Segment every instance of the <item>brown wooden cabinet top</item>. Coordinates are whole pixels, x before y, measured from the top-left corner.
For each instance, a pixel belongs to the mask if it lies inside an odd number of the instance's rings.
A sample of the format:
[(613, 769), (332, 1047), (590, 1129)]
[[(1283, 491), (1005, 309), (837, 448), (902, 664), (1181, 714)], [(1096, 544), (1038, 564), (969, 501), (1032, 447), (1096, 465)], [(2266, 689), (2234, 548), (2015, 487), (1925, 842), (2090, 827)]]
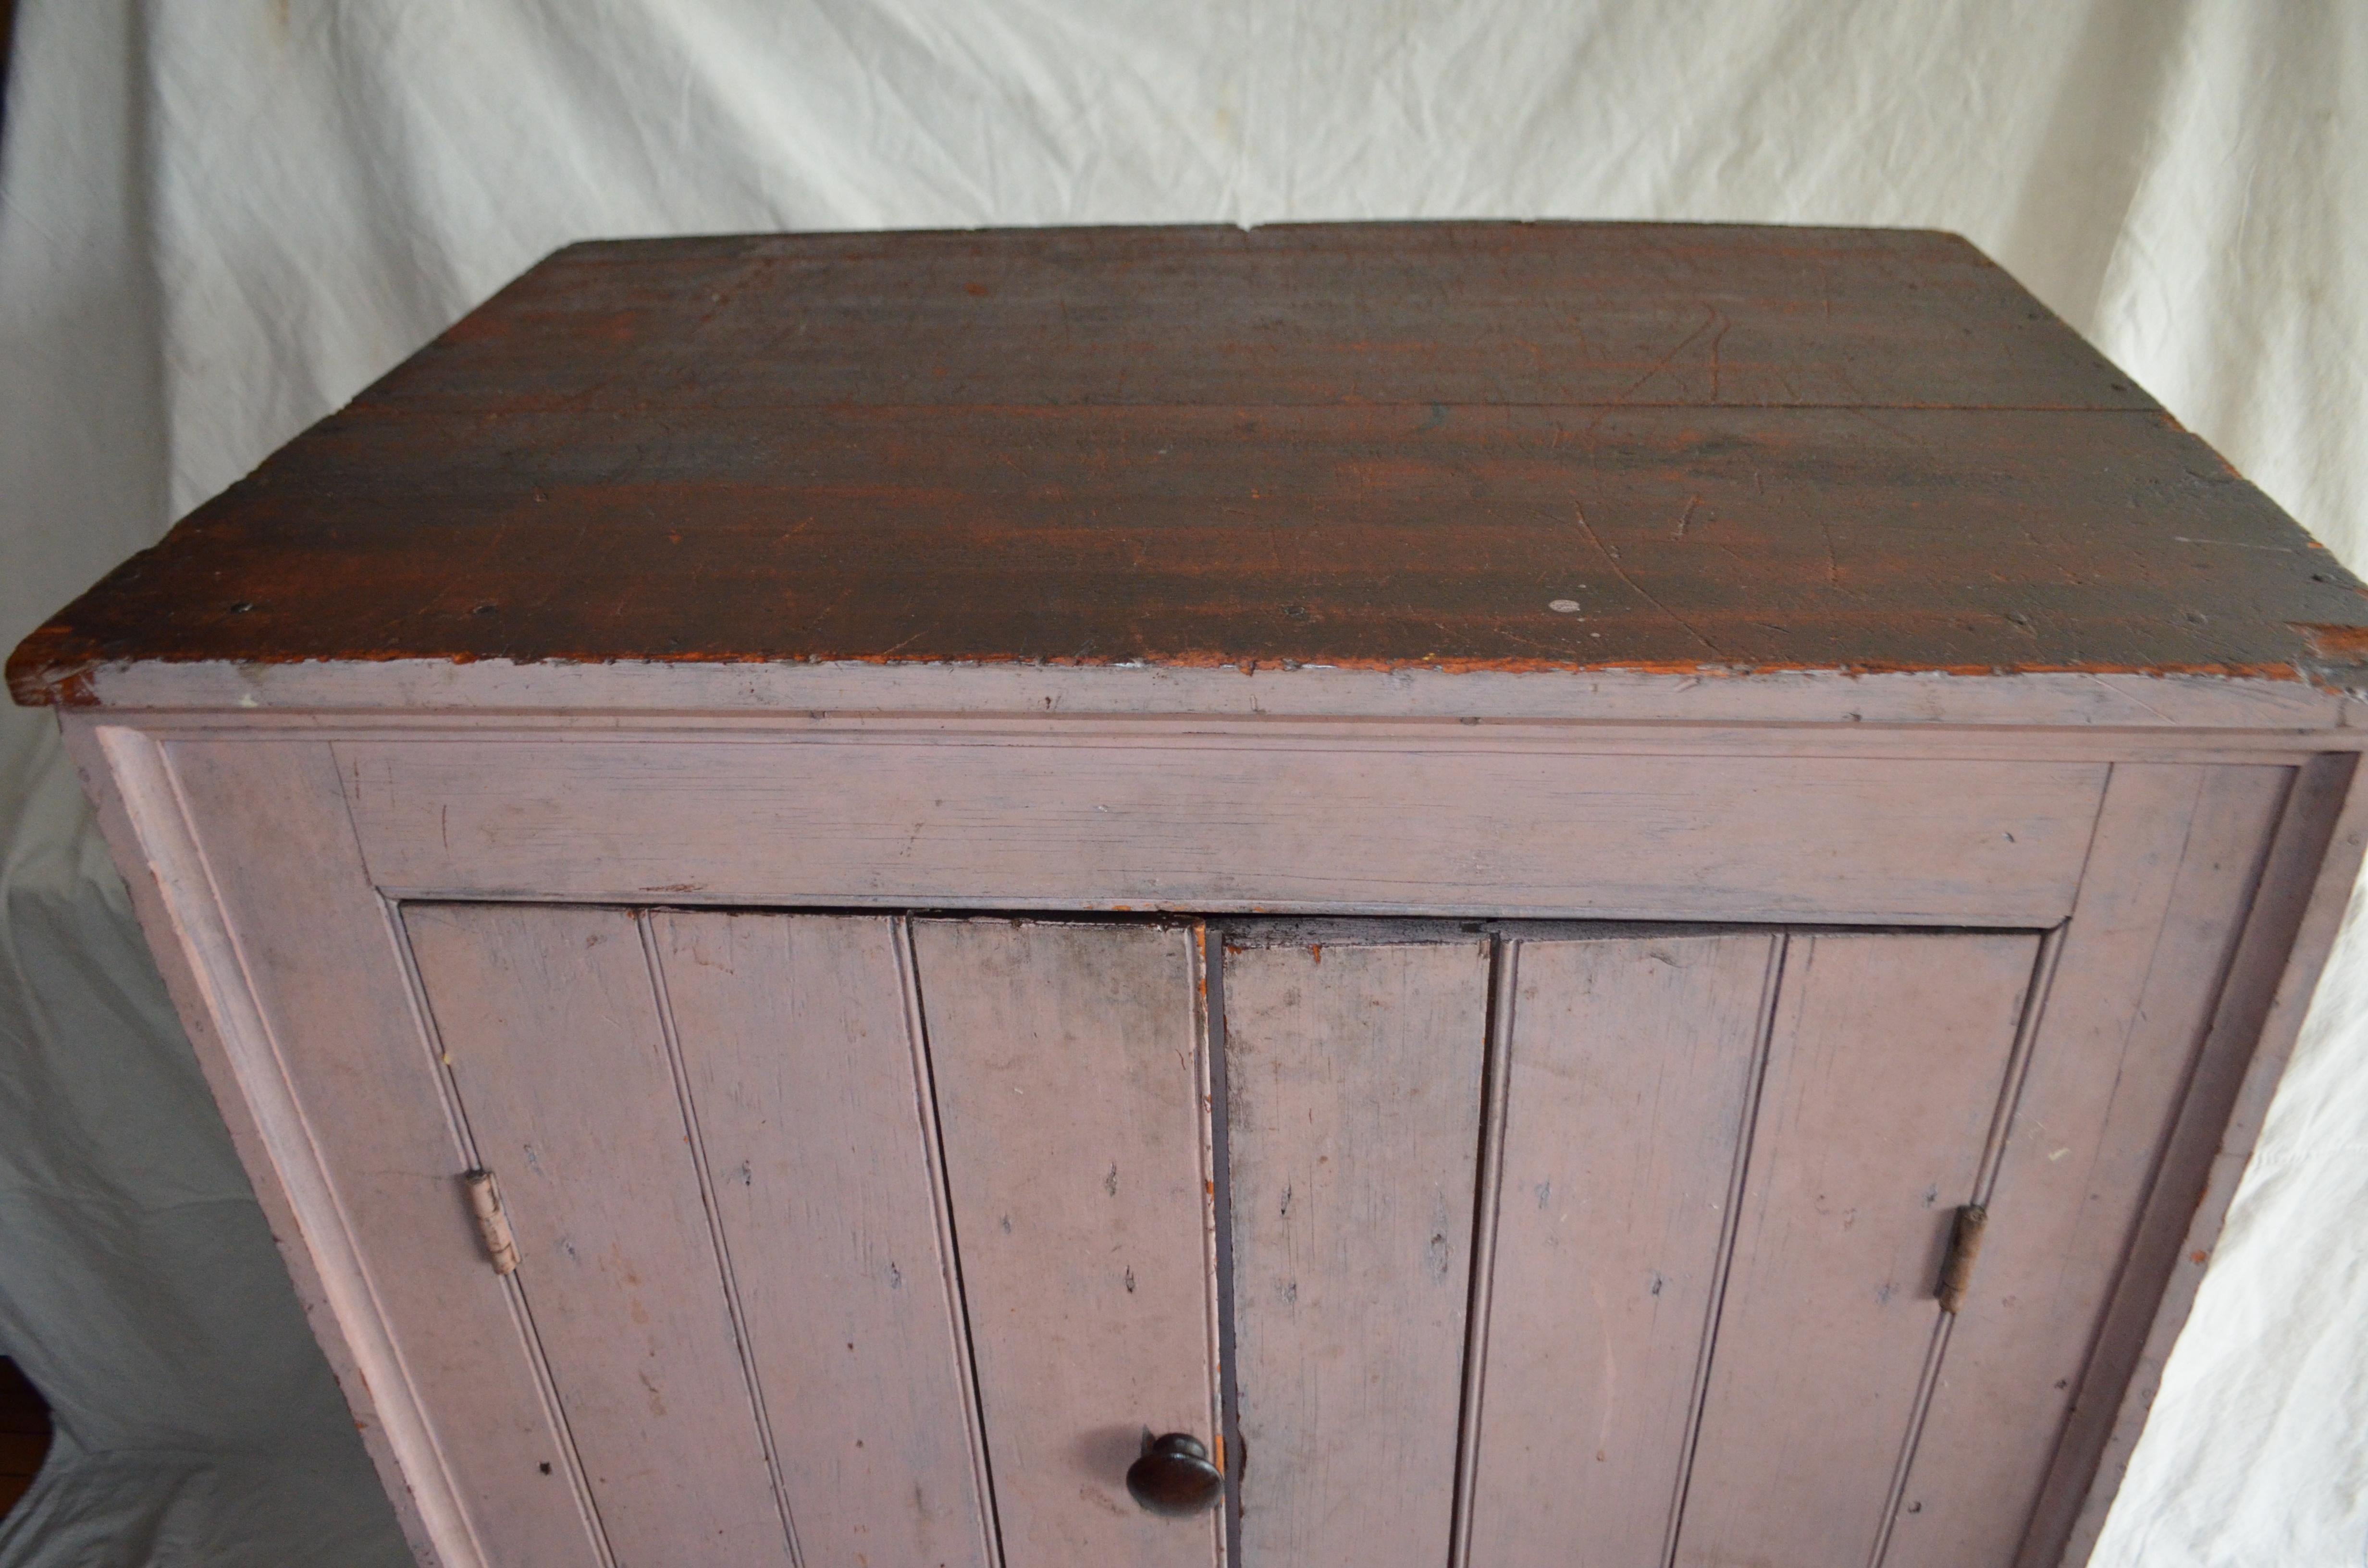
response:
[(2352, 684), (2368, 625), (2362, 586), (2290, 518), (1966, 242), (1926, 232), (1622, 224), (1456, 222), (791, 235), (589, 244), (557, 253), (105, 579), (15, 651), (8, 684), (25, 704), (85, 699), (95, 668), (141, 661), (877, 661), (1403, 668), (2202, 673)]

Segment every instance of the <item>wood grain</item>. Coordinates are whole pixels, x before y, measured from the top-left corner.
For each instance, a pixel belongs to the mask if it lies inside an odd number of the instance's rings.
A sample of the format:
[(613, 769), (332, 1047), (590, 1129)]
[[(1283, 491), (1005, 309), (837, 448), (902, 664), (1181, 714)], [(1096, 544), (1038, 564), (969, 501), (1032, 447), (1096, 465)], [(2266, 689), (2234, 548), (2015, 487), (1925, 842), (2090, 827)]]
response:
[[(612, 410), (659, 396), (694, 408), (739, 403), (828, 404), (1502, 403), (1711, 405), (1918, 405), (2150, 409), (2152, 402), (1977, 250), (1955, 235), (1917, 231), (1612, 223), (1399, 222), (780, 235), (593, 243), (563, 250), (356, 401), (358, 413), (468, 406)], [(902, 353), (880, 351), (892, 328), (916, 340)], [(524, 360), (527, 344), (568, 346)]]
[(1992, 1220), (1967, 1304), (1954, 1324), (1894, 1528), (1892, 1561), (1935, 1568), (1979, 1568), (2016, 1561), (2182, 1093), (2189, 1081), (2291, 776), (2285, 767), (2116, 767), (2088, 865), (1988, 1204)]
[(1223, 1562), (1217, 1516), (1164, 1519), (1139, 1509), (1122, 1485), (1145, 1433), (1190, 1432), (1218, 1451), (1213, 1212), (1200, 928), (1178, 925), (918, 920), (913, 937), (1003, 1551), (1011, 1565), (1122, 1562), (1166, 1568)]
[(1827, 410), (1570, 410), (1522, 408), (828, 409), (602, 416), (559, 414), (433, 417), (350, 427), (270, 469), (234, 522), (204, 512), (26, 642), (12, 666), (19, 700), (50, 700), (88, 665), (129, 660), (502, 659), (523, 663), (855, 661), (1539, 670), (2187, 672), (2287, 680), (2340, 653), (2362, 600), (2333, 558), (2194, 438), (2151, 415)]
[(1807, 1568), (1869, 1562), (1883, 1530), (1925, 1367), (1941, 1317), (1932, 1293), (1954, 1209), (1972, 1199), (2039, 947), (2035, 936), (1797, 935), (1789, 939), (1736, 1234), (1676, 1557), (1679, 1568), (1725, 1568), (1737, 1562)]
[(1358, 939), (1229, 939), (1223, 960), (1239, 1424), (1244, 1449), (1240, 1536), (1243, 1560), (1320, 1568), (1436, 1568), (1449, 1554), (1464, 1349), (1491, 953), (1486, 938), (1403, 943), (1377, 926)]
[(908, 1027), (898, 924), (889, 919), (658, 911), (649, 919), (712, 1193), (803, 1568), (866, 1562), (986, 1568), (996, 1561), (951, 1236), (940, 1232), (934, 1123), (919, 1041)]
[(1780, 939), (1763, 933), (1547, 940), (1508, 938), (1504, 961), (1513, 965), (1502, 1189), (1493, 1196), (1497, 1227), (1486, 1365), (1480, 1369), (1468, 1562), (1478, 1568), (1661, 1563), (1668, 1551), (1726, 1256), (1725, 1244), (1747, 1124), (1758, 1082)]
[(407, 907), (403, 919), (480, 1160), (495, 1174), (520, 1254), (518, 1278), (618, 1568), (663, 1568), (690, 1556), (716, 1564), (793, 1564), (795, 1560), (724, 1286), (639, 927), (632, 914), (612, 910), (481, 905)]
[(19, 702), (87, 702), (94, 667), (136, 661), (882, 662), (1503, 669), (2072, 671), (2347, 679), (2367, 643), (2359, 585), (2296, 525), (1967, 244), (1944, 235), (1725, 228), (1450, 224), (669, 241), (576, 251), (551, 260), (34, 632), (7, 665)]
[(1371, 911), (2052, 925), (2069, 909), (2106, 769), (2091, 765), (1767, 758), (1726, 767), (1682, 756), (1596, 757), (1547, 747), (1179, 742), (1154, 736), (1063, 746), (985, 736), (880, 744), (387, 741), (339, 745), (373, 875), (394, 890), (465, 895), (1073, 908), (1284, 909), (1350, 906)]

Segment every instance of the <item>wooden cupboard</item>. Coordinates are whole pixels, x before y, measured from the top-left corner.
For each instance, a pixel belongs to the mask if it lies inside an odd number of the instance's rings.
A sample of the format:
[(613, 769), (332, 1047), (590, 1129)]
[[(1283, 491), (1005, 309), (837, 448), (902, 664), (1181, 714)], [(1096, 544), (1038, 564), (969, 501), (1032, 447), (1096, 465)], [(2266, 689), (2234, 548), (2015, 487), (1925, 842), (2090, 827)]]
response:
[(425, 1564), (1588, 1566), (2054, 1564), (2092, 1540), (2340, 915), (2362, 845), (2351, 653), (2368, 643), (2358, 584), (1969, 248), (1942, 235), (1463, 224), (682, 241), (563, 252), (66, 610), (10, 662), (18, 699), (54, 703), (320, 1337)]

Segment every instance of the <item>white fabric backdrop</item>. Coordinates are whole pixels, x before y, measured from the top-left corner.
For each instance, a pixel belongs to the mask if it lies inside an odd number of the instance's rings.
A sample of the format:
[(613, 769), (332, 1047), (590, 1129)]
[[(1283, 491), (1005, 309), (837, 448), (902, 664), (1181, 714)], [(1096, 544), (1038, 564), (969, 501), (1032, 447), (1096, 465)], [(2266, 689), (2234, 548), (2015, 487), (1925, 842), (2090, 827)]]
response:
[[(0, 147), (0, 645), (554, 246), (583, 237), (723, 230), (1451, 215), (1693, 218), (1944, 226), (1981, 244), (2359, 569), (2368, 555), (2368, 6), (2305, 1), (2055, 0), (2052, 4), (1506, 0), (28, 0), (22, 12)], [(395, 1564), (403, 1553), (43, 717), (7, 710), (0, 731), (0, 1341), (55, 1399), (66, 1437), (28, 1507), (0, 1530), (0, 1564)], [(2368, 921), (2355, 922), (2340, 950), (2096, 1561), (2120, 1568), (2338, 1568), (2368, 1553)]]

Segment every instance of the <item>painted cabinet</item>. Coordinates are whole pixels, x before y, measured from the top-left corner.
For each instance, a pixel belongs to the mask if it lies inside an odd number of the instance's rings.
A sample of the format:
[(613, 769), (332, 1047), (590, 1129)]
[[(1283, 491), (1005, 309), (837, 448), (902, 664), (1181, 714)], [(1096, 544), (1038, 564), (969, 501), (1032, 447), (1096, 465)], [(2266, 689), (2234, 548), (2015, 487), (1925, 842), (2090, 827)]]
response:
[[(1754, 832), (1756, 796), (1716, 788), (1765, 760), (1702, 733), (1690, 828), (1725, 858), (1721, 882), (1672, 829), (1635, 854), (1629, 824), (1668, 775), (1595, 736), (1467, 756), (1460, 813), (1417, 811), (1422, 774), (1367, 776), (1378, 810), (1467, 842), (1491, 842), (1500, 785), (1551, 760), (1588, 811), (1549, 820), (1431, 913), (1144, 912), (1201, 861), (1167, 796), (1178, 755), (1291, 777), (1338, 755), (1320, 727), (1121, 746), (1053, 729), (978, 746), (923, 721), (723, 738), (659, 727), (629, 743), (447, 730), (430, 734), (76, 721), (116, 842), (138, 846), (142, 901), (263, 1190), (288, 1218), (290, 1265), (433, 1563), (1511, 1564), (1994, 1564), (2051, 1562), (2143, 1403), (2164, 1301), (2204, 1256), (2196, 1221), (2267, 1029), (2295, 1012), (2291, 952), (2330, 938), (2352, 852), (2348, 756), (2024, 769), (2059, 795), (1989, 788), (1988, 764), (1866, 758), (1798, 767), (1935, 825), (1837, 851), (1830, 922), (1788, 916), (1754, 888), (1799, 841)], [(1445, 862), (1443, 843), (1345, 864), (1291, 827), (1320, 801), (1284, 788), (1227, 801), (1228, 874), (1355, 911), (1388, 867)], [(1010, 845), (1009, 886), (1059, 888), (1039, 909), (897, 907), (796, 824), (820, 810), (860, 843), (902, 831), (951, 885)], [(1142, 1506), (1128, 1481), (1148, 1441), (1179, 1433), (1203, 1448), (1212, 1506), (1176, 1517)], [(814, 786), (949, 744), (963, 749), (971, 793), (828, 795)], [(548, 762), (645, 746), (655, 775), (613, 774), (591, 799)], [(1542, 861), (1578, 868), (1556, 913), (1495, 914)], [(1076, 811), (1109, 838), (1055, 826), (1034, 781), (1089, 778)], [(723, 863), (721, 836), (760, 846), (703, 889), (663, 869)], [(1977, 881), (1962, 871), (1967, 839), (2015, 850)]]
[(1968, 244), (1913, 232), (1459, 223), (716, 238), (572, 247), (544, 263), (32, 634), (8, 663), (16, 699), (51, 705), (396, 1519), (426, 1568), (2056, 1568), (2095, 1540), (2333, 937), (2368, 835), (2368, 589)]

